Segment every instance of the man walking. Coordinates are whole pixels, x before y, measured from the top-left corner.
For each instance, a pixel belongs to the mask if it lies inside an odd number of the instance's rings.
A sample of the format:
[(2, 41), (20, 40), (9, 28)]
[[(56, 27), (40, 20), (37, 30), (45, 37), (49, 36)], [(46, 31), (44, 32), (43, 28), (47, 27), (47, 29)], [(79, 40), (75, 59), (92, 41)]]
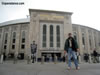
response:
[(36, 56), (37, 44), (36, 45), (34, 40), (32, 45), (31, 43), (31, 50), (32, 58), (32, 62), (33, 64), (36, 60)]
[(71, 33), (69, 33), (68, 36), (69, 36), (67, 40), (66, 38), (64, 50), (64, 54), (68, 53), (67, 54), (68, 58), (68, 70), (72, 69), (71, 68), (71, 59), (73, 56), (75, 66), (77, 70), (80, 69), (78, 63), (77, 57), (77, 53), (75, 52), (79, 51), (78, 46), (78, 45), (75, 39), (73, 38)]

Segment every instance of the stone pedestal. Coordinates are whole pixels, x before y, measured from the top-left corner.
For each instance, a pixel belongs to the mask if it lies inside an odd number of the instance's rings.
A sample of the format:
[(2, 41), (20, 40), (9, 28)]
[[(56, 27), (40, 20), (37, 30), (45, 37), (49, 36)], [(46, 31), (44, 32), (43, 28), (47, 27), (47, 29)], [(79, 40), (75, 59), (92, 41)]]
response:
[(44, 56), (42, 56), (41, 59), (41, 64), (44, 64)]
[(14, 56), (14, 62), (12, 63), (16, 64), (18, 60), (17, 57), (18, 57), (18, 53), (15, 53)]
[(89, 63), (92, 63), (91, 56), (89, 54)]
[(3, 64), (3, 59), (4, 57), (2, 53), (0, 60), (0, 63)]
[(18, 59), (17, 60), (17, 56), (14, 56), (14, 62), (12, 63), (16, 64)]
[(27, 64), (30, 64), (31, 62), (31, 58), (28, 54), (27, 59)]
[(57, 56), (55, 54), (54, 59), (54, 64), (57, 64)]
[(79, 60), (79, 65), (81, 62), (81, 55), (78, 56)]

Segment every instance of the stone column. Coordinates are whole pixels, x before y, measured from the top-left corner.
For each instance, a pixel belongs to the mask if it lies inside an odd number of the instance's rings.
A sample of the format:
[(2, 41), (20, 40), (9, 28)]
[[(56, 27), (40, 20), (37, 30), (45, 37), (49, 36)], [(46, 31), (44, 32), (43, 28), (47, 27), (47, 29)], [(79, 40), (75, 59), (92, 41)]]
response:
[[(63, 45), (65, 44), (66, 39), (68, 38), (68, 33), (72, 33), (72, 22), (71, 22), (71, 16), (72, 14), (67, 14), (67, 15), (65, 15), (65, 17), (64, 17), (64, 21), (63, 21), (63, 31), (62, 32), (63, 32)], [(64, 46), (63, 46), (64, 47)]]
[(51, 47), (50, 46), (50, 40), (49, 42), (50, 38), (50, 25), (46, 25), (47, 27), (47, 37), (46, 35), (47, 39), (46, 44), (47, 42), (47, 48)]
[(88, 28), (86, 28), (86, 32), (87, 44), (87, 48), (89, 56), (89, 61), (91, 64), (91, 57), (90, 50), (89, 39)]
[(8, 40), (7, 45), (6, 55), (8, 56), (9, 51), (10, 53), (11, 41), (11, 34), (12, 30), (11, 32), (11, 26), (9, 26), (8, 38), (6, 39)]
[(96, 38), (97, 44), (97, 52), (99, 52), (98, 48), (99, 50), (99, 39), (98, 30), (96, 33), (97, 40)]
[(21, 38), (20, 39), (21, 35), (21, 25), (19, 25), (17, 29), (16, 35), (17, 33), (16, 37), (16, 41), (15, 48), (16, 48), (14, 53), (18, 54), (20, 49), (20, 44), (21, 46), (20, 42)]
[(65, 43), (64, 38), (64, 25), (62, 24), (58, 26), (60, 26), (60, 49), (62, 50), (61, 53), (61, 58), (64, 54), (63, 55), (64, 52), (64, 47)]
[(94, 51), (95, 45), (94, 34), (94, 30), (92, 30), (92, 47)]
[(56, 39), (57, 41), (56, 29), (56, 25), (53, 25), (53, 36), (55, 37), (53, 37), (54, 49), (58, 49), (57, 48), (56, 44), (57, 46), (56, 42), (57, 43)]
[(79, 40), (79, 44), (77, 45), (79, 45), (80, 53), (79, 63), (81, 63), (82, 62), (83, 54), (82, 41), (82, 35), (80, 26), (78, 26), (78, 35), (79, 39), (77, 40)]
[(30, 49), (31, 51), (30, 44), (33, 42), (31, 41), (35, 41), (37, 45), (37, 50), (41, 49), (39, 48), (40, 46), (39, 47), (40, 43), (40, 38), (39, 40), (40, 34), (40, 22), (39, 24), (40, 20), (39, 22), (39, 17), (37, 13), (31, 12), (30, 13), (30, 19), (29, 32), (29, 40), (28, 38), (29, 42), (28, 43), (29, 47), (28, 45), (29, 51), (28, 49), (29, 52), (28, 53), (31, 57), (31, 53)]
[[(29, 33), (28, 29), (29, 29), (27, 25), (25, 32), (26, 33), (25, 38), (26, 40), (25, 45), (26, 49), (25, 47), (25, 54), (24, 52), (25, 56), (25, 58), (26, 60), (28, 56), (29, 58), (28, 51), (29, 47), (28, 49), (29, 44), (28, 46), (27, 43), (29, 40), (28, 39)], [(28, 25), (29, 25), (29, 24), (28, 23)], [(30, 51), (31, 51), (31, 50), (30, 49)]]
[(0, 29), (0, 56), (2, 54), (1, 52), (2, 48), (1, 50), (2, 45), (1, 47), (2, 43), (2, 29)]
[[(27, 41), (28, 47), (28, 51), (27, 52), (29, 53), (27, 53), (30, 59), (31, 57), (31, 50), (30, 43), (31, 45), (34, 38), (33, 37), (33, 33), (35, 32), (35, 28), (37, 27), (33, 26), (37, 24), (35, 24), (36, 22), (32, 20), (34, 19), (30, 19), (29, 31), (28, 42)], [(30, 15), (30, 18), (33, 18), (33, 16), (31, 17)], [(34, 30), (34, 31), (33, 32), (33, 30)]]
[(4, 48), (3, 44), (4, 40), (4, 28), (2, 28), (1, 39), (0, 43), (1, 41), (1, 49), (0, 47), (1, 51), (1, 55), (3, 52)]

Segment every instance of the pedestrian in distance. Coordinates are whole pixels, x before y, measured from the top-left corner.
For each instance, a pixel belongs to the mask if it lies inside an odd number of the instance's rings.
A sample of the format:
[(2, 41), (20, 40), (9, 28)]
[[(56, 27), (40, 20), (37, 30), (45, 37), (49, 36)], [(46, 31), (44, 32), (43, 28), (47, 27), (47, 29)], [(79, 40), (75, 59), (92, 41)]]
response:
[(88, 54), (84, 54), (84, 58), (85, 62), (89, 62), (89, 55)]
[(93, 54), (93, 62), (96, 63), (98, 62), (98, 57), (97, 59), (98, 54), (96, 50), (97, 49), (94, 49)]
[(31, 52), (32, 62), (33, 64), (36, 60), (36, 56), (37, 44), (36, 45), (34, 40), (33, 43), (31, 45)]

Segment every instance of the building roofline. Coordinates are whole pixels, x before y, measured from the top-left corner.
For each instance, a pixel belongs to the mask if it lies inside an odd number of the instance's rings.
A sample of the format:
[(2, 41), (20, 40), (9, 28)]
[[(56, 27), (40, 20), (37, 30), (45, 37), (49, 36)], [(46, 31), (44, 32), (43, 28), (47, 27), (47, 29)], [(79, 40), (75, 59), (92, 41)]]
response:
[(73, 13), (72, 12), (68, 12), (62, 11), (51, 10), (39, 9), (29, 9), (29, 11), (33, 11), (40, 12), (46, 12), (55, 13), (68, 14), (72, 15)]
[(12, 24), (25, 23), (30, 22), (30, 19), (28, 18), (23, 18), (25, 19), (20, 19), (12, 20), (0, 23), (0, 26), (12, 25)]
[(90, 27), (85, 25), (79, 24), (72, 23), (72, 25), (82, 26), (83, 27), (90, 28), (94, 30), (100, 31), (100, 30)]

